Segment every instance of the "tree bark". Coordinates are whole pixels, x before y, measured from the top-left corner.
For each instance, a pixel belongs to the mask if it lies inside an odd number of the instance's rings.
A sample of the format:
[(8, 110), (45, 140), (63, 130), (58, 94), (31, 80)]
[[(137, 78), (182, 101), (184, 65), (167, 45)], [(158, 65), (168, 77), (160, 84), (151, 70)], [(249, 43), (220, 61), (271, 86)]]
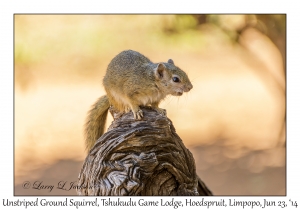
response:
[(78, 187), (77, 194), (82, 195), (116, 196), (127, 195), (132, 196), (136, 195), (145, 196), (151, 195), (155, 196), (196, 195), (213, 195), (210, 191), (196, 174), (195, 161), (190, 151), (186, 148), (178, 135), (171, 121), (165, 116), (160, 115), (150, 107), (142, 107), (144, 116), (142, 120), (138, 121), (133, 119), (133, 114), (130, 112), (124, 114), (116, 112), (113, 108), (109, 108), (114, 119), (107, 132), (98, 139), (86, 158), (79, 175)]

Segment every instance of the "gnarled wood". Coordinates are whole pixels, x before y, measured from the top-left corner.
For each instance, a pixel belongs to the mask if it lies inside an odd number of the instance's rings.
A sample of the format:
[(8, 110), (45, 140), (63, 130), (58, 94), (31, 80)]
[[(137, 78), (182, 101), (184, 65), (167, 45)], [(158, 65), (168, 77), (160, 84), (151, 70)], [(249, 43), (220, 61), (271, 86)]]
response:
[(132, 112), (121, 114), (110, 108), (110, 111), (114, 119), (108, 130), (96, 143), (89, 153), (80, 172), (77, 191), (79, 195), (100, 195), (104, 196), (137, 195), (158, 195), (162, 196), (171, 195), (213, 195), (196, 174), (195, 162), (191, 153), (184, 145), (181, 139), (176, 133), (175, 129), (171, 121), (167, 117), (160, 115), (150, 107), (142, 107), (144, 116), (142, 120), (138, 121), (134, 120)]

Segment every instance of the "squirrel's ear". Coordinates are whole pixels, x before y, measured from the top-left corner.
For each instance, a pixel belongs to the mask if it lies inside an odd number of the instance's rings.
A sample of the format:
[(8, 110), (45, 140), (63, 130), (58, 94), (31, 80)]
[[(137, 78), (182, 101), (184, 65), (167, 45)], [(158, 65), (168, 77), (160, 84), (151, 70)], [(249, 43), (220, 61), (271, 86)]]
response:
[(169, 63), (174, 65), (174, 61), (171, 59), (169, 59), (168, 62)]
[(166, 66), (162, 63), (159, 63), (155, 69), (155, 76), (160, 79), (161, 78), (163, 78), (165, 67)]

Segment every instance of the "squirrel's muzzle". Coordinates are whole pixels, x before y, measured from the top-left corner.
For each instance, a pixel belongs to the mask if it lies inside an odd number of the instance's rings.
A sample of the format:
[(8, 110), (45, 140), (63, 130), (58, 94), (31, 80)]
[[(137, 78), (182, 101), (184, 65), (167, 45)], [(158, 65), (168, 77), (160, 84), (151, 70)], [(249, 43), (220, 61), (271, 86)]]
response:
[(184, 90), (184, 92), (186, 92), (190, 91), (193, 87), (193, 85), (191, 84), (187, 84), (189, 85), (185, 85)]

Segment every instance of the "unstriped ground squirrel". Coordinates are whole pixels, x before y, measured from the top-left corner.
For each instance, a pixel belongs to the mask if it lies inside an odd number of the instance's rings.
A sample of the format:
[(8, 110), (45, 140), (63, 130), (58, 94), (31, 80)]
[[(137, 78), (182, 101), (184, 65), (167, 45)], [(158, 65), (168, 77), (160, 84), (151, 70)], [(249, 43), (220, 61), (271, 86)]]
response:
[(93, 147), (97, 139), (103, 134), (108, 110), (110, 106), (121, 112), (127, 112), (132, 111), (134, 119), (139, 120), (143, 118), (143, 113), (139, 106), (147, 106), (151, 105), (158, 113), (165, 114), (165, 110), (158, 107), (159, 103), (168, 95), (181, 96), (184, 92), (188, 92), (193, 87), (186, 73), (176, 66), (174, 64), (173, 60), (169, 58), (168, 62), (153, 63), (146, 57), (138, 52), (131, 50), (126, 50), (114, 57), (108, 66), (103, 82), (104, 87), (107, 94), (99, 98), (92, 107), (88, 114), (85, 126), (85, 139), (86, 147), (88, 151)]

